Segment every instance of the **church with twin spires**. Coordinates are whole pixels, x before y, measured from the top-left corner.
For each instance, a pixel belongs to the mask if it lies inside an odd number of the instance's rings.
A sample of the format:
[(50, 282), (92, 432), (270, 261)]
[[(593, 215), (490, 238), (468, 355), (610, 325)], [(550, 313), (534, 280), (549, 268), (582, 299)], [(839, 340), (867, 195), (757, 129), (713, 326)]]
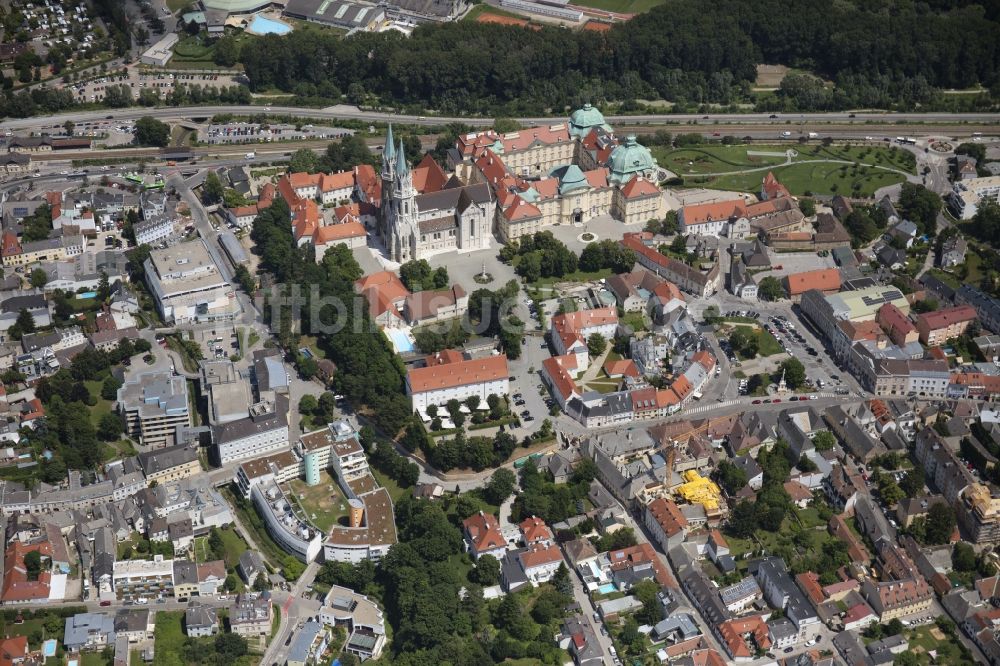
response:
[(460, 135), (448, 155), (449, 177), (429, 155), (413, 168), (408, 165), (401, 140), (397, 146), (390, 126), (382, 158), (381, 197), (378, 225), (389, 260), (400, 263), (448, 251), (468, 252), (490, 248), (494, 233), (503, 243), (557, 224), (581, 224), (598, 215), (608, 215), (626, 224), (637, 224), (666, 215), (666, 206), (657, 182), (661, 170), (648, 150), (631, 135), (620, 141), (597, 109), (588, 104), (574, 112), (567, 123), (528, 128), (503, 134), (488, 130)]

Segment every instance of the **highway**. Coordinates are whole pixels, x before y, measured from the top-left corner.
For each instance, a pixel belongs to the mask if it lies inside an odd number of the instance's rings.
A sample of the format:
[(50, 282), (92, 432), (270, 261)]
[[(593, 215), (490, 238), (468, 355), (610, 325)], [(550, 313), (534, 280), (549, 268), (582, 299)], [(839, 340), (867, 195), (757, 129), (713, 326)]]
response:
[[(63, 123), (66, 119), (78, 123), (105, 119), (128, 120), (149, 116), (160, 119), (178, 119), (207, 118), (217, 114), (249, 115), (266, 113), (272, 116), (288, 115), (301, 118), (382, 122), (429, 126), (460, 123), (481, 127), (491, 126), (494, 120), (487, 117), (461, 117), (409, 115), (384, 112), (364, 111), (352, 106), (341, 105), (315, 109), (288, 106), (228, 105), (209, 106), (111, 109), (68, 113), (20, 119), (8, 119), (0, 124), (0, 130), (22, 130)], [(749, 125), (762, 125), (856, 123), (863, 127), (867, 123), (900, 124), (905, 123), (910, 125), (926, 123), (952, 126), (974, 123), (1000, 126), (1000, 113), (917, 113), (835, 112), (831, 113), (785, 114), (753, 113), (621, 115), (605, 117), (608, 123), (621, 127), (689, 124), (704, 125), (728, 124)], [(524, 117), (515, 120), (527, 125), (549, 124), (564, 121), (563, 116), (551, 117)]]

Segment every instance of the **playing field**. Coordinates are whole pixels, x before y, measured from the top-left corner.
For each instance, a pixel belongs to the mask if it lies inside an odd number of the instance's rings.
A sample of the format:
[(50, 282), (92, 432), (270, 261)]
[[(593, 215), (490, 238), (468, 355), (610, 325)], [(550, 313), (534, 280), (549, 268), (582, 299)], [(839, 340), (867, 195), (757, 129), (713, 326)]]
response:
[(621, 13), (641, 13), (649, 11), (652, 8), (665, 3), (665, 0), (575, 0), (570, 3), (580, 6)]

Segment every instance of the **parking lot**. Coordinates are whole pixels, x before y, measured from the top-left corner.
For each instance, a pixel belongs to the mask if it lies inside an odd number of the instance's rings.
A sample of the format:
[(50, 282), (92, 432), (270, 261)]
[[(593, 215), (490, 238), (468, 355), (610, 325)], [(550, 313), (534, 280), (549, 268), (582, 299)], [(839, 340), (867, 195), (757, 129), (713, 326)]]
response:
[(164, 73), (149, 74), (143, 73), (136, 69), (129, 69), (127, 74), (117, 73), (65, 86), (73, 92), (79, 102), (94, 102), (103, 100), (109, 87), (114, 86), (125, 85), (129, 87), (134, 98), (138, 97), (142, 91), (149, 90), (157, 92), (161, 98), (171, 93), (177, 84), (198, 85), (204, 88), (223, 88), (241, 84), (234, 75), (212, 74)]
[(204, 144), (223, 144), (269, 142), (300, 140), (337, 138), (355, 134), (354, 130), (344, 128), (320, 126), (309, 124), (296, 126), (292, 124), (229, 123), (225, 124), (212, 124), (198, 131), (198, 141)]

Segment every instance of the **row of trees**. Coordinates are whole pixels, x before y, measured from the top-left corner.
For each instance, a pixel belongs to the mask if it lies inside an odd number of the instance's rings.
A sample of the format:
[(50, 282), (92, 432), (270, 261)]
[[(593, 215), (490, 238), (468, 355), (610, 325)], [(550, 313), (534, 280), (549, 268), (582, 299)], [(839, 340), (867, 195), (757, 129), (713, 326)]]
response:
[[(577, 270), (578, 266), (578, 258), (566, 245), (554, 237), (551, 231), (540, 231), (531, 236), (526, 236), (505, 245), (499, 254), (502, 260), (513, 263), (517, 257), (515, 272), (527, 282), (534, 282), (544, 277), (562, 277)], [(604, 262), (603, 251), (600, 255), (592, 254), (590, 261)]]
[(837, 84), (830, 90), (812, 77), (794, 76), (761, 106), (808, 109), (909, 106), (939, 101), (936, 89), (998, 84), (997, 16), (978, 7), (944, 4), (894, 7), (891, 17), (867, 3), (849, 2), (833, 6), (814, 0), (796, 0), (790, 4), (776, 0), (728, 0), (707, 6), (696, 0), (678, 0), (655, 9), (600, 36), (545, 27), (538, 30), (461, 22), (419, 27), (409, 39), (391, 33), (360, 33), (346, 39), (320, 33), (271, 36), (244, 45), (239, 56), (255, 91), (275, 87), (294, 94), (346, 91), (351, 102), (377, 98), (384, 103), (439, 109), (445, 113), (488, 112), (515, 116), (574, 106), (586, 101), (621, 101), (626, 109), (634, 106), (632, 100), (659, 97), (685, 105), (707, 103), (729, 104), (749, 100), (757, 62), (770, 62), (808, 69)]

